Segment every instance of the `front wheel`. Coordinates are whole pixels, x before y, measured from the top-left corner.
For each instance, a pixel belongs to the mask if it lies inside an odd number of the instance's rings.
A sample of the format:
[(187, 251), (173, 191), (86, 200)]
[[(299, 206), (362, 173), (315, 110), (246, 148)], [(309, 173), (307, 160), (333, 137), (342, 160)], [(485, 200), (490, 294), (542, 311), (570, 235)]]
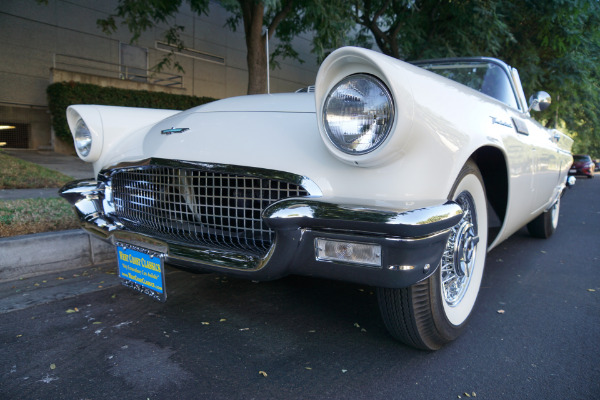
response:
[(430, 277), (422, 282), (407, 288), (396, 289), (382, 288), (377, 289), (379, 307), (384, 323), (392, 336), (408, 345), (425, 350), (435, 350), (458, 337), (462, 333), (473, 310), (480, 287), (485, 263), (488, 226), (486, 196), (480, 171), (474, 163), (469, 161), (462, 169), (448, 197), (458, 203), (463, 210), (463, 218), (451, 231), (438, 270)]

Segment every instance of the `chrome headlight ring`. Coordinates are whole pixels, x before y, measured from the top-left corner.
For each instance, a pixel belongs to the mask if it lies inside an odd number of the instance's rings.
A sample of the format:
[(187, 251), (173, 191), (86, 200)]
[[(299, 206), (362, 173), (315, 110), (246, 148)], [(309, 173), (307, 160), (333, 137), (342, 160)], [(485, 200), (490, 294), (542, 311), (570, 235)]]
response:
[(328, 94), (323, 106), (323, 126), (330, 141), (337, 149), (347, 154), (356, 155), (366, 154), (378, 148), (388, 137), (394, 123), (395, 113), (394, 101), (389, 88), (379, 79), (369, 74), (354, 74), (346, 77), (336, 84)]
[(78, 153), (83, 157), (87, 157), (91, 151), (92, 143), (92, 135), (88, 127), (83, 119), (80, 116), (76, 123), (75, 129), (73, 134), (74, 144)]

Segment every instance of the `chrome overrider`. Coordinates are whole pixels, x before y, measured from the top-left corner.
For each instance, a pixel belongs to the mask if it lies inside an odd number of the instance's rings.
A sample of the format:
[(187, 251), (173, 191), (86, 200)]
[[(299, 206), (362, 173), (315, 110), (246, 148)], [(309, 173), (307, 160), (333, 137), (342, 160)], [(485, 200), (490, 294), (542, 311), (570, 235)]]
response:
[[(257, 256), (239, 251), (202, 247), (186, 243), (168, 242), (128, 230), (111, 214), (105, 198), (105, 190), (110, 190), (110, 186), (103, 182), (101, 173), (98, 180), (89, 179), (71, 182), (60, 189), (59, 194), (72, 204), (84, 229), (112, 243), (119, 242), (128, 243), (165, 254), (165, 263), (184, 269), (200, 272), (218, 272), (254, 280), (271, 280), (291, 274), (314, 276), (390, 288), (407, 287), (425, 279), (437, 270), (452, 228), (461, 221), (463, 211), (457, 203), (450, 201), (436, 206), (410, 210), (393, 210), (355, 205), (329, 203), (319, 198), (289, 198), (275, 202), (263, 211), (262, 217), (270, 228), (275, 231), (275, 241), (265, 256)], [(316, 259), (316, 239), (381, 245), (381, 266), (368, 266)]]

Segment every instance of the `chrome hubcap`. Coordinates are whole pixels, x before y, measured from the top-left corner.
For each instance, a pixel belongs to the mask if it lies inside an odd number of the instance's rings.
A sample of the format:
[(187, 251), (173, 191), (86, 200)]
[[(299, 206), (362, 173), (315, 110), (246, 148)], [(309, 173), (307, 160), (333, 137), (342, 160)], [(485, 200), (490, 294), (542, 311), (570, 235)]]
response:
[(451, 231), (442, 259), (441, 278), (442, 278), (443, 292), (444, 299), (448, 305), (455, 306), (459, 304), (466, 292), (469, 285), (476, 259), (476, 251), (479, 240), (477, 233), (476, 219), (473, 198), (466, 192), (462, 192), (455, 201), (462, 207), (464, 213), (462, 219)]
[(456, 274), (461, 277), (463, 276), (470, 277), (475, 259), (474, 254), (479, 239), (475, 234), (474, 226), (469, 221), (464, 221), (457, 230), (457, 236), (454, 245), (454, 265)]

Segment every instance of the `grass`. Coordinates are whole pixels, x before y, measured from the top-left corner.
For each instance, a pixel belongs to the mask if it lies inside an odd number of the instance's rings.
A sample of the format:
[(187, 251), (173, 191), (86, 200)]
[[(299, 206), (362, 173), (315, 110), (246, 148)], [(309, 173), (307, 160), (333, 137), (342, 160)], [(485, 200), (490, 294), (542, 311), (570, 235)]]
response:
[[(0, 237), (5, 237), (61, 230), (74, 229), (79, 227), (78, 219), (69, 204), (63, 198), (33, 198), (35, 199), (0, 200)], [(61, 186), (68, 182), (73, 180), (73, 178), (63, 174), (29, 162), (4, 154), (0, 150), (0, 189), (56, 188)]]
[(63, 198), (36, 198), (34, 199), (6, 200), (0, 200), (0, 237), (5, 237), (44, 232), (62, 230), (75, 229), (79, 227), (78, 219), (71, 207)]
[(73, 180), (73, 178), (63, 174), (35, 164), (4, 154), (0, 151), (0, 189), (16, 189), (39, 188), (49, 188), (60, 187), (66, 183)]

